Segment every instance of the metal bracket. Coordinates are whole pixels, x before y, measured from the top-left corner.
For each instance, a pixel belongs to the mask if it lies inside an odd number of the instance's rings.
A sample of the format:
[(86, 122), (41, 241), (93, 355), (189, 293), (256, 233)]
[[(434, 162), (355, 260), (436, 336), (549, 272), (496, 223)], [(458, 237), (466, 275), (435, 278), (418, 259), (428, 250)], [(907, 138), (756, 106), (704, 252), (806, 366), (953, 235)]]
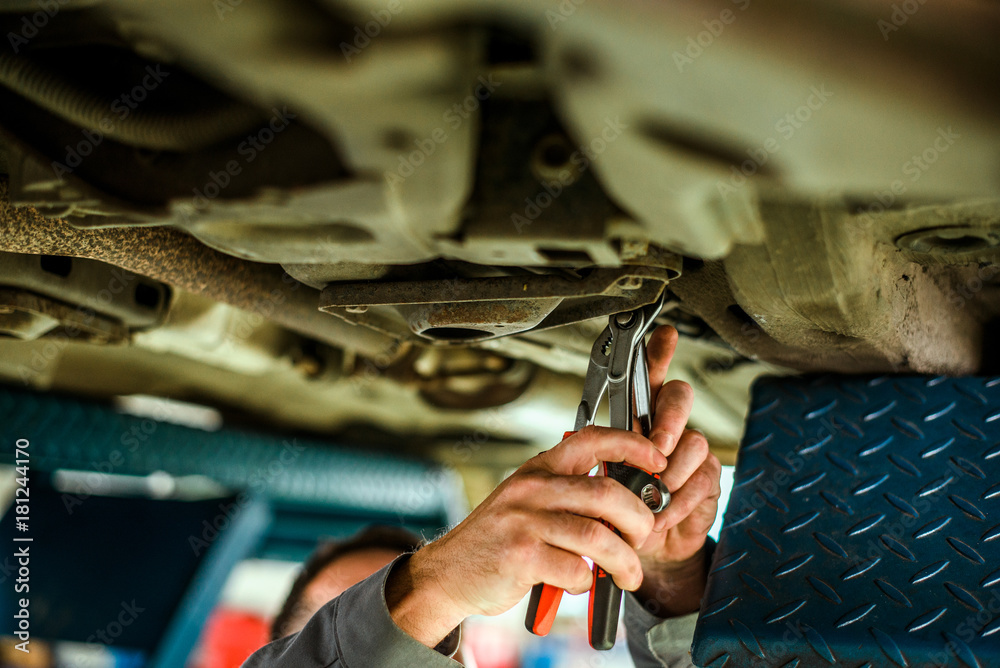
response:
[(680, 274), (676, 269), (645, 266), (626, 266), (619, 268), (596, 268), (580, 279), (563, 275), (513, 276), (415, 281), (371, 281), (331, 283), (321, 292), (320, 309), (325, 311), (362, 305), (404, 305), (588, 297), (598, 296), (627, 298), (648, 281), (665, 284)]

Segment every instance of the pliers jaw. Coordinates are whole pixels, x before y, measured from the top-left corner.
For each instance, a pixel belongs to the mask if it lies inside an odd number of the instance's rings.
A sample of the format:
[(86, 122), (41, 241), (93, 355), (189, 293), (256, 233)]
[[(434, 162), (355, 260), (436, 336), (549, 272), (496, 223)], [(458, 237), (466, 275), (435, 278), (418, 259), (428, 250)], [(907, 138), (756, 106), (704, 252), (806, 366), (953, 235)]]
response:
[(635, 310), (609, 316), (609, 323), (597, 338), (592, 348), (581, 401), (578, 408), (574, 430), (579, 430), (594, 423), (599, 405), (607, 390), (611, 404), (611, 427), (629, 430), (633, 428), (632, 416), (639, 419), (644, 435), (648, 435), (651, 424), (651, 413), (648, 369), (645, 357), (644, 337), (650, 330), (664, 303), (665, 293), (661, 293), (660, 297), (651, 304)]
[(581, 401), (578, 408), (574, 429), (578, 431), (594, 423), (599, 405), (608, 387), (608, 372), (609, 356), (613, 340), (612, 331), (609, 324), (601, 333), (596, 340), (592, 348)]

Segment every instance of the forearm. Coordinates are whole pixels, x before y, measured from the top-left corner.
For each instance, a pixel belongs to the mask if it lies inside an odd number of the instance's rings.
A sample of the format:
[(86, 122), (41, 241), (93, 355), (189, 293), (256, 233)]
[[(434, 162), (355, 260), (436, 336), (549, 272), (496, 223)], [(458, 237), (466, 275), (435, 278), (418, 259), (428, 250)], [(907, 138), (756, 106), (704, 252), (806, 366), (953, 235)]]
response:
[(435, 574), (426, 564), (422, 554), (418, 552), (392, 570), (387, 578), (385, 592), (386, 604), (392, 619), (399, 628), (424, 645), (431, 648), (437, 647), (469, 615), (463, 610), (458, 608), (442, 588)]
[(706, 551), (710, 548), (706, 546), (690, 558), (682, 562), (666, 564), (644, 561), (643, 566), (644, 578), (642, 584), (634, 594), (638, 602), (655, 615), (665, 619), (696, 612), (699, 608), (707, 580), (708, 566)]
[(692, 561), (668, 569), (654, 565), (643, 569), (643, 583), (635, 593), (636, 599), (648, 610), (662, 619), (684, 615), (697, 611), (701, 604), (701, 597), (705, 590), (705, 584), (708, 574), (703, 555), (699, 553)]

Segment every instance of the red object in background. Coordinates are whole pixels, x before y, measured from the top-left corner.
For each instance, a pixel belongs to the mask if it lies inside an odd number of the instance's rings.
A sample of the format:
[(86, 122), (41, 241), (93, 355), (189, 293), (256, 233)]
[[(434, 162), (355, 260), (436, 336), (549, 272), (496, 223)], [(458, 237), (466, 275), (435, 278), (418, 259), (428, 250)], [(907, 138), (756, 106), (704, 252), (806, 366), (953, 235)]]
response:
[(517, 668), (521, 665), (518, 647), (519, 637), (509, 628), (491, 626), (487, 624), (474, 624), (463, 627), (462, 652), (464, 656), (472, 655), (478, 668)]
[(193, 668), (239, 668), (252, 653), (269, 642), (269, 621), (259, 616), (245, 611), (220, 607), (213, 612), (203, 633), (199, 653), (200, 657)]

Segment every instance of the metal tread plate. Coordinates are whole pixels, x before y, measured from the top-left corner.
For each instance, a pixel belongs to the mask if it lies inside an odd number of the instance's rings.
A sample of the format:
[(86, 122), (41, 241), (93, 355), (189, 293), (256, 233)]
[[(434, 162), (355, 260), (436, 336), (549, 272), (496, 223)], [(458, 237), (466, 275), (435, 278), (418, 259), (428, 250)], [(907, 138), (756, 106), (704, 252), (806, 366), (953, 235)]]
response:
[(735, 473), (735, 481), (698, 622), (692, 656), (697, 666), (768, 666), (796, 668), (811, 666), (962, 666), (980, 668), (1000, 666), (1000, 378), (890, 377), (867, 378), (827, 377), (766, 378), (757, 382)]

